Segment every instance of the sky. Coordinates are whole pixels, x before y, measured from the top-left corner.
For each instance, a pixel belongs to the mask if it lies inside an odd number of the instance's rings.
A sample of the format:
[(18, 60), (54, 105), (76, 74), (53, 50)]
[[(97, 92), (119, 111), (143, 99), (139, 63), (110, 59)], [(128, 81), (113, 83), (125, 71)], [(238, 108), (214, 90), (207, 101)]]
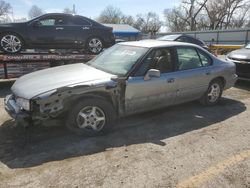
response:
[(146, 13), (150, 11), (155, 12), (159, 15), (162, 20), (164, 19), (163, 13), (164, 9), (173, 7), (179, 4), (180, 0), (4, 0), (9, 3), (10, 3), (13, 9), (13, 16), (16, 20), (27, 16), (28, 12), (32, 5), (36, 5), (44, 11), (48, 13), (53, 12), (62, 12), (65, 7), (72, 8), (74, 3), (76, 7), (77, 14), (92, 18), (93, 19), (97, 18), (98, 16), (105, 7), (111, 5), (118, 8), (126, 15), (130, 15), (134, 16), (141, 13), (141, 14)]

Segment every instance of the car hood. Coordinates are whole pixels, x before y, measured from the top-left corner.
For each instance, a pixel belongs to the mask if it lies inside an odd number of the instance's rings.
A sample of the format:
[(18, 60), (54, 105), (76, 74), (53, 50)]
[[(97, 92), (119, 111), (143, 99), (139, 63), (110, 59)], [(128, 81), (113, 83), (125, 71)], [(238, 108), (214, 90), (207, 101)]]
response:
[(26, 99), (30, 99), (42, 94), (59, 88), (81, 83), (88, 82), (90, 85), (92, 81), (95, 85), (98, 80), (102, 81), (106, 79), (108, 80), (115, 75), (113, 75), (105, 72), (86, 65), (81, 63), (77, 63), (79, 64), (66, 65), (58, 67), (46, 69), (25, 75), (19, 78), (14, 84), (11, 89), (16, 96), (21, 97)]
[(228, 57), (230, 58), (241, 59), (250, 59), (250, 49), (243, 48), (241, 49), (235, 50), (230, 53), (229, 53)]

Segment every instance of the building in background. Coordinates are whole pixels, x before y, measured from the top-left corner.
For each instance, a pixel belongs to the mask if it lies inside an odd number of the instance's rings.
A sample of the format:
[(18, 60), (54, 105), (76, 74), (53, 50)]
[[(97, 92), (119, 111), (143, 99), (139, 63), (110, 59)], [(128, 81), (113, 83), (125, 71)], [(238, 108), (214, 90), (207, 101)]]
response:
[(141, 32), (133, 27), (129, 25), (125, 24), (103, 24), (106, 26), (111, 27), (113, 28), (113, 32), (117, 40), (118, 39), (119, 39), (127, 41), (131, 41), (140, 40), (141, 38)]

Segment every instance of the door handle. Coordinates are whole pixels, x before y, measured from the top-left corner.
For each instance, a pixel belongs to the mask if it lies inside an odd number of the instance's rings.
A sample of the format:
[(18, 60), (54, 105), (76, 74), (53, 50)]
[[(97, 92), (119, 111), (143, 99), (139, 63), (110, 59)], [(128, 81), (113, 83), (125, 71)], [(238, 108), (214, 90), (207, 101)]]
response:
[(56, 27), (56, 30), (63, 30), (65, 28), (61, 27)]
[(82, 27), (83, 30), (87, 30), (91, 28), (88, 27)]
[(168, 79), (167, 80), (168, 83), (172, 83), (176, 80), (174, 78), (170, 78)]

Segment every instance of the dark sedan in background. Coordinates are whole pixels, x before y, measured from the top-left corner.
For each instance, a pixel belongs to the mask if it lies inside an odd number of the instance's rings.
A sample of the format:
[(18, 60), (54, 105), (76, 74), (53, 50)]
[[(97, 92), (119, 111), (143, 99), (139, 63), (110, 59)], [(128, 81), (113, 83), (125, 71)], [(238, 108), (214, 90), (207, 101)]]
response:
[(104, 48), (109, 47), (115, 43), (115, 39), (113, 34), (113, 30), (111, 27), (107, 27), (88, 18), (82, 16), (76, 15), (57, 13), (49, 13), (51, 14), (46, 14), (24, 23), (16, 23), (0, 24), (0, 42), (1, 50), (7, 53), (17, 53), (24, 49), (30, 48), (33, 49), (76, 49), (80, 50), (84, 49), (94, 54), (100, 53)]
[(235, 50), (231, 52), (226, 56), (226, 60), (234, 62), (236, 65), (236, 72), (239, 77), (239, 79), (243, 80), (247, 80), (250, 81), (250, 43), (243, 48), (236, 50)]
[(209, 49), (207, 45), (201, 40), (196, 38), (189, 35), (183, 34), (176, 34), (172, 35), (166, 35), (159, 38), (156, 40), (169, 41), (173, 41), (184, 42), (188, 43), (195, 44), (202, 47), (203, 48), (209, 51)]

